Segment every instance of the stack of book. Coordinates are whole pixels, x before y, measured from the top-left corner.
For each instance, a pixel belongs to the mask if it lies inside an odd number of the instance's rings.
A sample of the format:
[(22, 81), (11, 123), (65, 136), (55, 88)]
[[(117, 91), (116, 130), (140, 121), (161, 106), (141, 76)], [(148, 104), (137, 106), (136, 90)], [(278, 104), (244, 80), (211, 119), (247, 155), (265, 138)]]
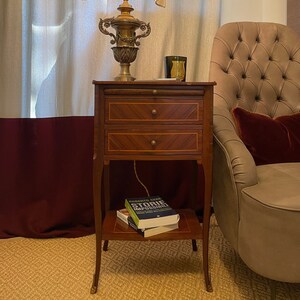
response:
[(133, 198), (127, 198), (125, 201), (125, 208), (117, 211), (117, 217), (121, 220), (125, 222), (139, 233), (145, 237), (148, 237), (173, 230), (178, 228), (179, 214), (166, 203), (161, 197), (157, 196), (149, 196), (151, 197)]

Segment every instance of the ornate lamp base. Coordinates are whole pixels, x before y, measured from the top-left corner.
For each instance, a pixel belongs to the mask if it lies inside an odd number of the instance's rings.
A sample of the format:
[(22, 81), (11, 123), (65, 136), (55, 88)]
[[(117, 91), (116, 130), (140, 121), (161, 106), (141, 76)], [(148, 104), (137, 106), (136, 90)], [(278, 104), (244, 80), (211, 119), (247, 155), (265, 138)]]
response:
[[(136, 79), (131, 76), (129, 68), (131, 63), (136, 59), (138, 47), (135, 47), (140, 45), (139, 39), (147, 37), (151, 33), (151, 28), (149, 22), (148, 24), (133, 17), (130, 12), (134, 10), (127, 0), (123, 0), (123, 3), (117, 9), (122, 12), (117, 18), (111, 17), (113, 18), (100, 19), (99, 26), (100, 31), (104, 34), (112, 37), (111, 44), (116, 44), (116, 47), (112, 47), (113, 52), (115, 60), (120, 63), (121, 70), (119, 75), (114, 80), (121, 81), (132, 81)], [(111, 33), (106, 29), (110, 27), (116, 29), (116, 34)], [(136, 29), (140, 29), (143, 32), (140, 34), (136, 34)]]
[(138, 48), (136, 47), (126, 47), (122, 46), (124, 47), (112, 47), (113, 52), (115, 60), (120, 63), (120, 69), (121, 67), (120, 74), (114, 78), (117, 81), (134, 81), (135, 79), (130, 73), (130, 63), (131, 63), (136, 59)]

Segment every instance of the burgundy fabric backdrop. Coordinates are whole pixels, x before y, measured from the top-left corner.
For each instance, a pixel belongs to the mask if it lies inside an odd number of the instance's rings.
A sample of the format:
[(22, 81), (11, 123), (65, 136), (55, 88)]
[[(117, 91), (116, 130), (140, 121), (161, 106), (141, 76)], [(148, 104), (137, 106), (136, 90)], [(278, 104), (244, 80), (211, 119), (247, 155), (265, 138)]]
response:
[[(94, 230), (92, 188), (93, 124), (93, 117), (62, 117), (58, 118), (28, 119), (0, 119), (0, 238), (6, 238), (18, 236), (36, 238), (65, 237), (77, 237), (92, 234)], [(181, 161), (177, 162), (165, 161), (167, 162), (137, 162), (138, 173), (149, 189), (151, 194), (158, 194), (169, 200), (171, 205), (176, 208), (181, 207), (190, 199), (194, 163)], [(144, 195), (144, 190), (136, 181), (133, 169), (133, 163), (128, 161), (111, 162), (111, 202), (113, 208), (122, 208), (125, 197), (131, 197)], [(203, 205), (202, 176), (200, 176), (198, 187), (201, 199), (196, 208), (201, 211)]]

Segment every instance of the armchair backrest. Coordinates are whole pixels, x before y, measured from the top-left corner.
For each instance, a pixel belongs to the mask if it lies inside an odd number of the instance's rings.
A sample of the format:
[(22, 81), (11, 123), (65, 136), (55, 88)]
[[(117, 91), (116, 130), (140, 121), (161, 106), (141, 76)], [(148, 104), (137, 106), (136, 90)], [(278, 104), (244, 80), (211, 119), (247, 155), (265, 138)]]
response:
[(215, 36), (210, 68), (210, 79), (217, 82), (215, 89), (214, 106), (227, 109), (231, 111), (234, 107), (238, 106), (250, 111), (268, 115), (273, 118), (282, 115), (287, 115), (300, 111), (300, 38), (296, 33), (286, 26), (281, 24), (257, 22), (238, 22), (225, 24), (220, 28)]

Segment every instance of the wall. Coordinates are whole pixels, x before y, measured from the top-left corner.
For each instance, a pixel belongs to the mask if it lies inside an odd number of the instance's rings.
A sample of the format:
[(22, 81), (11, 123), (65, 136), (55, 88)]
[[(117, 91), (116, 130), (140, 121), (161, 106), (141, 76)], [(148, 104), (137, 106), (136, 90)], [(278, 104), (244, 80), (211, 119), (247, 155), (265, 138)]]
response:
[(293, 29), (300, 35), (300, 1), (298, 0), (287, 0), (287, 25)]
[[(238, 21), (256, 21), (273, 22), (277, 23), (286, 24), (287, 20), (287, 0), (250, 0), (223, 0), (222, 3), (221, 24)], [(296, 2), (300, 0), (293, 0)]]

